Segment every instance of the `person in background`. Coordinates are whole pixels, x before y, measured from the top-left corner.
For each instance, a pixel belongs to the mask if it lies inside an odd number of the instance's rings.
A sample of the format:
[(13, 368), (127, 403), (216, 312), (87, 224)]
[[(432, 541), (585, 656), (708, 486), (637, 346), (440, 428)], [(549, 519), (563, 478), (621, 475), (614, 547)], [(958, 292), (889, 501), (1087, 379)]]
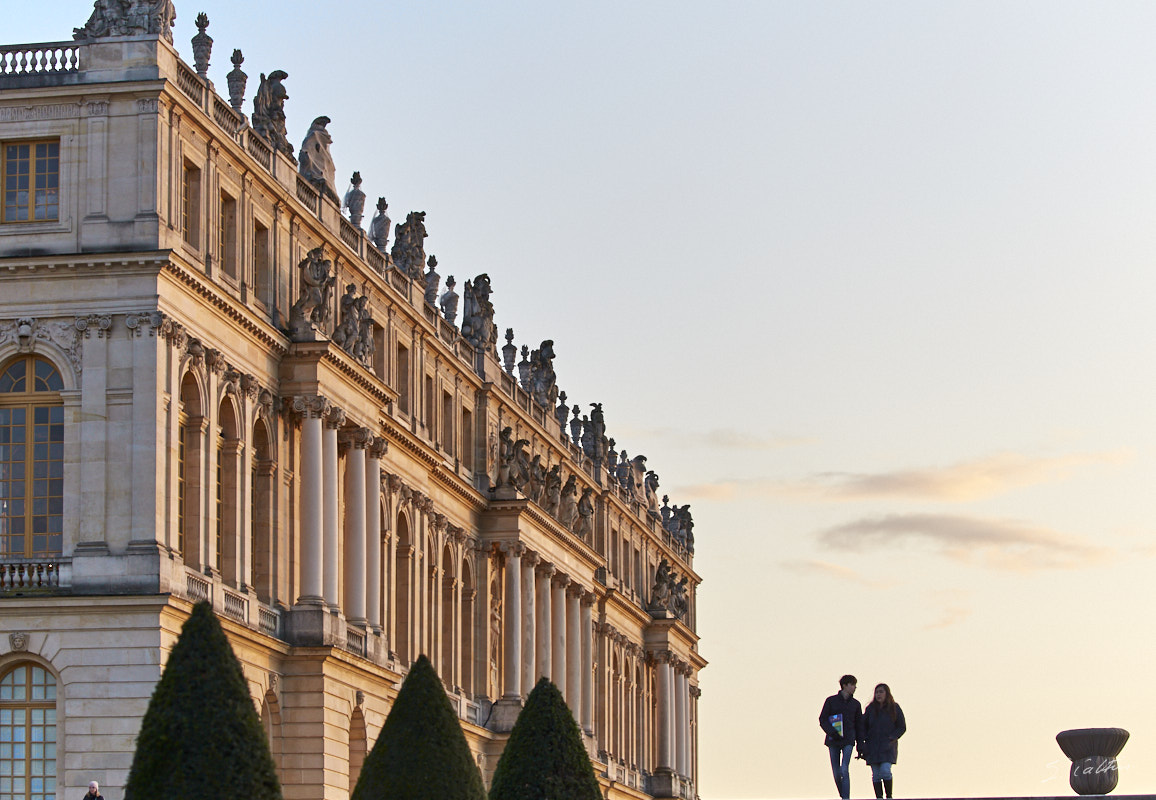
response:
[(892, 766), (897, 760), (897, 741), (906, 731), (905, 719), (901, 708), (895, 701), (887, 684), (880, 683), (875, 688), (873, 701), (869, 704), (864, 714), (864, 758), (872, 770), (872, 781), (876, 798), (892, 798), (893, 787)]
[(826, 699), (819, 717), (820, 726), (826, 735), (824, 742), (829, 751), (832, 772), (841, 800), (850, 800), (849, 766), (854, 747), (861, 752), (863, 747), (863, 714), (861, 704), (853, 698), (857, 685), (857, 679), (852, 675), (845, 675), (840, 678), (840, 692)]
[(89, 783), (87, 792), (84, 796), (83, 800), (105, 800), (100, 793), (98, 782), (93, 781)]

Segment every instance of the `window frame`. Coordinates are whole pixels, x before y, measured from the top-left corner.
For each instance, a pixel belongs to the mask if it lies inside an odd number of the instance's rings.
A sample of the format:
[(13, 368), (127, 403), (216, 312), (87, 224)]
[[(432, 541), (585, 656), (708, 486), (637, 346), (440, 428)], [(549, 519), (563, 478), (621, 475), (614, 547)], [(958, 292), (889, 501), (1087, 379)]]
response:
[[(45, 665), (32, 660), (20, 660), (0, 666), (0, 685), (20, 669), (25, 669), (23, 698), (5, 698), (3, 689), (8, 687), (0, 688), (0, 726), (6, 726), (7, 718), (3, 711), (24, 712), (22, 722), (8, 725), (14, 729), (17, 724), (23, 724), (25, 752), (23, 759), (25, 785), (19, 794), (13, 790), (11, 796), (26, 799), (34, 797), (61, 797), (60, 769), (64, 761), (62, 734), (63, 722), (59, 702), (61, 697), (59, 677)], [(38, 761), (53, 761), (52, 772), (38, 776), (31, 775), (33, 764)], [(51, 780), (51, 786), (34, 792), (30, 781), (34, 776)], [(34, 757), (36, 744), (51, 746), (51, 752), (46, 748), (42, 751), (40, 760)], [(42, 685), (35, 683), (35, 669), (45, 674), (46, 679)], [(43, 688), (44, 697), (37, 698), (33, 696), (38, 685)], [(43, 713), (43, 722), (38, 726), (35, 717), (38, 711)], [(41, 729), (40, 742), (34, 732), (37, 727)], [(48, 728), (52, 728), (52, 739), (48, 738)], [(14, 763), (16, 759), (14, 754), (8, 760)]]
[[(0, 224), (21, 226), (30, 224), (59, 223), (61, 219), (61, 137), (40, 137), (18, 138), (0, 141)], [(26, 189), (26, 203), (14, 206), (17, 211), (23, 209), (28, 215), (27, 219), (9, 219), (8, 188), (10, 166), (8, 148), (26, 146), (30, 148), (28, 159), (29, 167), (27, 174), (29, 184)], [(55, 171), (43, 174), (55, 177), (55, 186), (44, 187), (46, 194), (51, 193), (55, 202), (43, 204), (45, 208), (55, 208), (55, 215), (38, 218), (35, 213), (40, 206), (37, 200), (38, 187), (34, 185), (37, 179), (41, 174), (37, 168), (42, 159), (47, 162), (55, 160)], [(42, 145), (55, 146), (55, 154), (41, 157), (36, 154), (36, 148)]]

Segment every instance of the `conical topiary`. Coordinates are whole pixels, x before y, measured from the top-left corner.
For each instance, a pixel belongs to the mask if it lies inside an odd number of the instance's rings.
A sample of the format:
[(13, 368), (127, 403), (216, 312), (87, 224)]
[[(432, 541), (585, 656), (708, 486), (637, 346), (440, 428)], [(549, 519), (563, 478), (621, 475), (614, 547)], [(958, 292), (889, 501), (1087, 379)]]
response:
[(494, 774), (489, 796), (490, 800), (601, 800), (602, 795), (589, 757), (583, 744), (582, 735), (560, 692), (548, 678), (542, 678), (530, 694), (518, 717)]
[(460, 724), (449, 702), (442, 684), (427, 657), (422, 655), (411, 667), (373, 748), (366, 758), (350, 800), (485, 800), (486, 794), (480, 773), (473, 759)]
[(195, 797), (255, 800), (280, 800), (281, 792), (265, 733), (252, 701), (240, 665), (208, 602), (195, 605), (171, 653), (144, 717), (124, 795), (125, 800), (178, 800)]

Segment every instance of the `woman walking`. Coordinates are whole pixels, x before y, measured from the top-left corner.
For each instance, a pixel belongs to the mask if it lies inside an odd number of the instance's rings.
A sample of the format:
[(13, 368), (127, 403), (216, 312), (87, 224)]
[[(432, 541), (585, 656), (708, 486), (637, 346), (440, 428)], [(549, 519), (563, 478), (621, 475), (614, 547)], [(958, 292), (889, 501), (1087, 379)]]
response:
[(901, 708), (895, 701), (887, 684), (876, 685), (873, 699), (864, 712), (865, 749), (864, 758), (872, 770), (872, 781), (876, 798), (892, 798), (893, 779), (891, 769), (897, 758), (897, 741), (906, 731), (905, 719)]

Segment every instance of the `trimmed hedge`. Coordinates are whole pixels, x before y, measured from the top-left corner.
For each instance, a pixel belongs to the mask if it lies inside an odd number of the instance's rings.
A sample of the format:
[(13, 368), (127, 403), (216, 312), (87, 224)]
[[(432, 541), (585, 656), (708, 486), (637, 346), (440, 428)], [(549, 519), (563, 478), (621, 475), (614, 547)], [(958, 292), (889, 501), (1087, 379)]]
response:
[(490, 800), (602, 800), (601, 791), (579, 729), (560, 692), (548, 678), (542, 678), (530, 694), (523, 709), (518, 717), (494, 774), (489, 796)]
[(450, 704), (443, 686), (427, 657), (423, 654), (411, 667), (380, 733), (365, 761), (350, 800), (485, 800), (486, 794), (480, 773), (470, 751), (460, 724)]
[(171, 654), (144, 716), (124, 796), (126, 800), (182, 800), (196, 796), (222, 800), (281, 800), (282, 795), (263, 726), (255, 710), (241, 667), (208, 602), (195, 605)]

